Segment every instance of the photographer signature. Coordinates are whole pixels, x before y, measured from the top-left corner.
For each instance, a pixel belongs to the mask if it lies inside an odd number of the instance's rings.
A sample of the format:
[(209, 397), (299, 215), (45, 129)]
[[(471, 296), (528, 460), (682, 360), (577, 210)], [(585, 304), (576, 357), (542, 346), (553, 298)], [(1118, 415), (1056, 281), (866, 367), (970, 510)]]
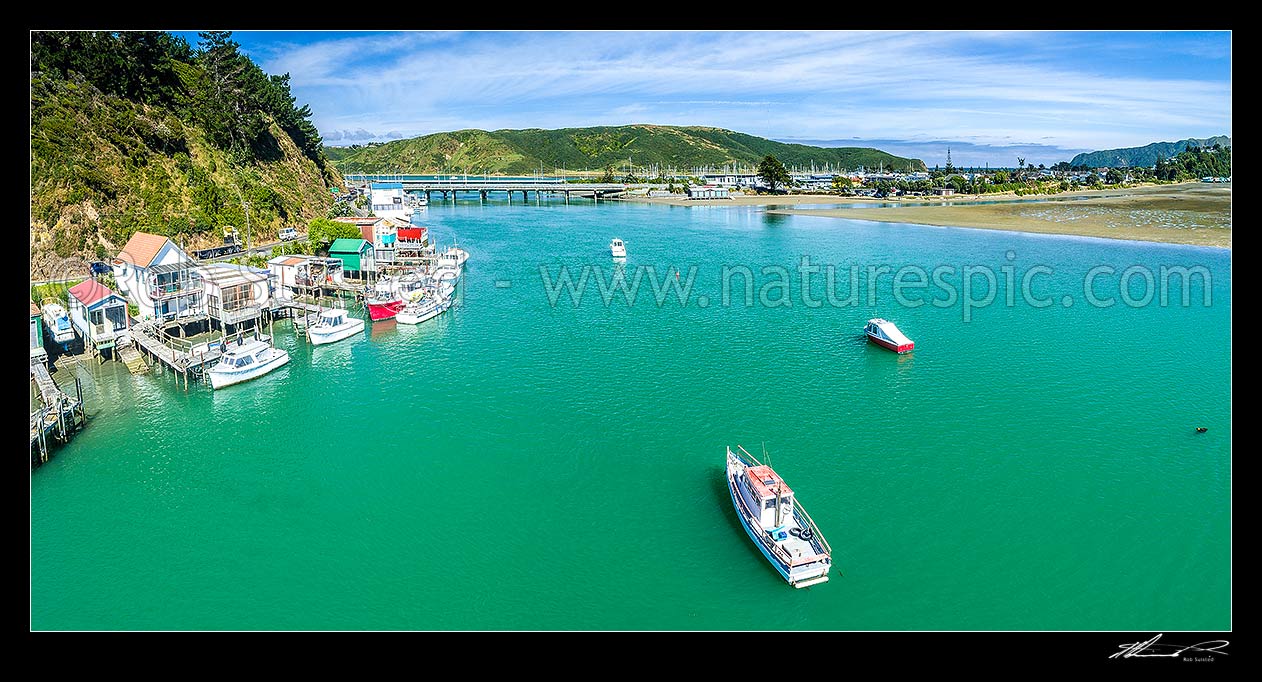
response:
[(1113, 654), (1108, 658), (1157, 657), (1178, 657), (1188, 651), (1227, 654), (1222, 648), (1230, 643), (1225, 640), (1211, 640), (1188, 646), (1157, 643), (1163, 635), (1159, 634), (1146, 641), (1118, 645), (1121, 650)]

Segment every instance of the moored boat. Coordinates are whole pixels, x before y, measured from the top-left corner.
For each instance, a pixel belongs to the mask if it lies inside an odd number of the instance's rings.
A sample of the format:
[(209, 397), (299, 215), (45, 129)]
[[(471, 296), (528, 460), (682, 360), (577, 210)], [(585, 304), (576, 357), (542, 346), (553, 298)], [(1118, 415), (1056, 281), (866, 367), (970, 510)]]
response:
[(449, 295), (444, 296), (439, 294), (435, 288), (427, 288), (427, 294), (416, 301), (410, 303), (397, 314), (396, 320), (402, 324), (419, 324), (443, 313), (451, 306), (453, 298)]
[(619, 238), (614, 237), (610, 243), (610, 250), (613, 258), (626, 258), (627, 253), (624, 242)]
[(371, 320), (375, 322), (382, 321), (394, 318), (405, 306), (405, 302), (396, 296), (391, 298), (371, 298), (366, 301)]
[(874, 318), (869, 320), (865, 326), (864, 330), (869, 340), (887, 349), (901, 354), (914, 350), (914, 342), (905, 336), (892, 322), (879, 318)]
[(361, 319), (351, 317), (345, 309), (330, 309), (320, 311), (316, 320), (307, 327), (307, 333), (309, 338), (314, 345), (319, 345), (331, 343), (347, 338), (363, 331), (366, 323)]
[(726, 474), (732, 503), (745, 531), (763, 555), (791, 586), (801, 588), (825, 582), (832, 564), (830, 547), (811, 518), (797, 501), (793, 491), (770, 466), (761, 462), (738, 445), (736, 450), (727, 447)]
[(75, 338), (75, 333), (69, 316), (65, 307), (52, 299), (45, 299), (41, 309), (44, 330), (51, 340), (63, 350), (67, 350), (70, 344)]
[(286, 350), (275, 348), (256, 337), (236, 342), (228, 342), (223, 348), (223, 355), (217, 364), (207, 372), (213, 388), (218, 389), (262, 376), (288, 363), (290, 358)]
[(372, 321), (381, 321), (394, 318), (405, 305), (404, 301), (394, 285), (393, 281), (388, 278), (381, 278), (365, 301)]
[(469, 256), (468, 252), (454, 245), (439, 254), (439, 264), (453, 267), (460, 271)]

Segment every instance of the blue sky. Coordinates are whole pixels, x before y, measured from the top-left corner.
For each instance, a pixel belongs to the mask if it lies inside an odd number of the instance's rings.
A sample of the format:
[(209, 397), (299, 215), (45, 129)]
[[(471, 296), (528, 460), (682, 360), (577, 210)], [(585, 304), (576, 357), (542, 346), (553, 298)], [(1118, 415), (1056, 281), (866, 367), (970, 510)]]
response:
[[(269, 73), (290, 73), (294, 95), (313, 109), (313, 121), (329, 145), (386, 140), (457, 129), (546, 128), (640, 123), (717, 126), (784, 141), (870, 146), (917, 156), (931, 165), (944, 162), (948, 143), (956, 165), (1015, 165), (1018, 154), (1033, 163), (1055, 163), (1082, 151), (1231, 133), (1231, 32), (1218, 32), (897, 32), (681, 31), (303, 32), (241, 31), (233, 37)], [(196, 33), (182, 33), (196, 46)]]

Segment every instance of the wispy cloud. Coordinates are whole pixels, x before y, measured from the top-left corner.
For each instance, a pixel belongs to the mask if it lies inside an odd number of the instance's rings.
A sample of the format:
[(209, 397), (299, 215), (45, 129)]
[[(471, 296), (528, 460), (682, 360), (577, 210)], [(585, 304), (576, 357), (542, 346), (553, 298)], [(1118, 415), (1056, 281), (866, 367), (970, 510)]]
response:
[(321, 131), (392, 130), (408, 136), (458, 128), (562, 127), (636, 122), (713, 125), (776, 138), (958, 139), (984, 144), (1043, 143), (1054, 149), (1100, 148), (1231, 131), (1231, 104), (1230, 34), (963, 32), (623, 32), (377, 33), (344, 37), (334, 33), (295, 43), (278, 38), (256, 47), (269, 73), (289, 72), (298, 100), (310, 103)]

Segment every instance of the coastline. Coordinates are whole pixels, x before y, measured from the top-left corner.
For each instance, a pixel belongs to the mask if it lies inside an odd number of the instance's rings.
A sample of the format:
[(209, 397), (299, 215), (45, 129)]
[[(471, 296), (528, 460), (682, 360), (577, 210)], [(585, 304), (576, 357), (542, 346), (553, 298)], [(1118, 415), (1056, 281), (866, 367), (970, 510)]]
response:
[[(1020, 198), (1011, 192), (936, 198), (881, 199), (827, 195), (753, 195), (724, 200), (690, 200), (672, 197), (629, 197), (622, 200), (682, 206), (703, 205), (777, 206), (768, 213), (819, 216), (883, 222), (1014, 231), (1231, 248), (1231, 185), (1209, 185), (1195, 181), (1166, 185), (1144, 185), (1124, 189), (1087, 190)], [(882, 205), (821, 209), (796, 209), (792, 206), (840, 203)]]

